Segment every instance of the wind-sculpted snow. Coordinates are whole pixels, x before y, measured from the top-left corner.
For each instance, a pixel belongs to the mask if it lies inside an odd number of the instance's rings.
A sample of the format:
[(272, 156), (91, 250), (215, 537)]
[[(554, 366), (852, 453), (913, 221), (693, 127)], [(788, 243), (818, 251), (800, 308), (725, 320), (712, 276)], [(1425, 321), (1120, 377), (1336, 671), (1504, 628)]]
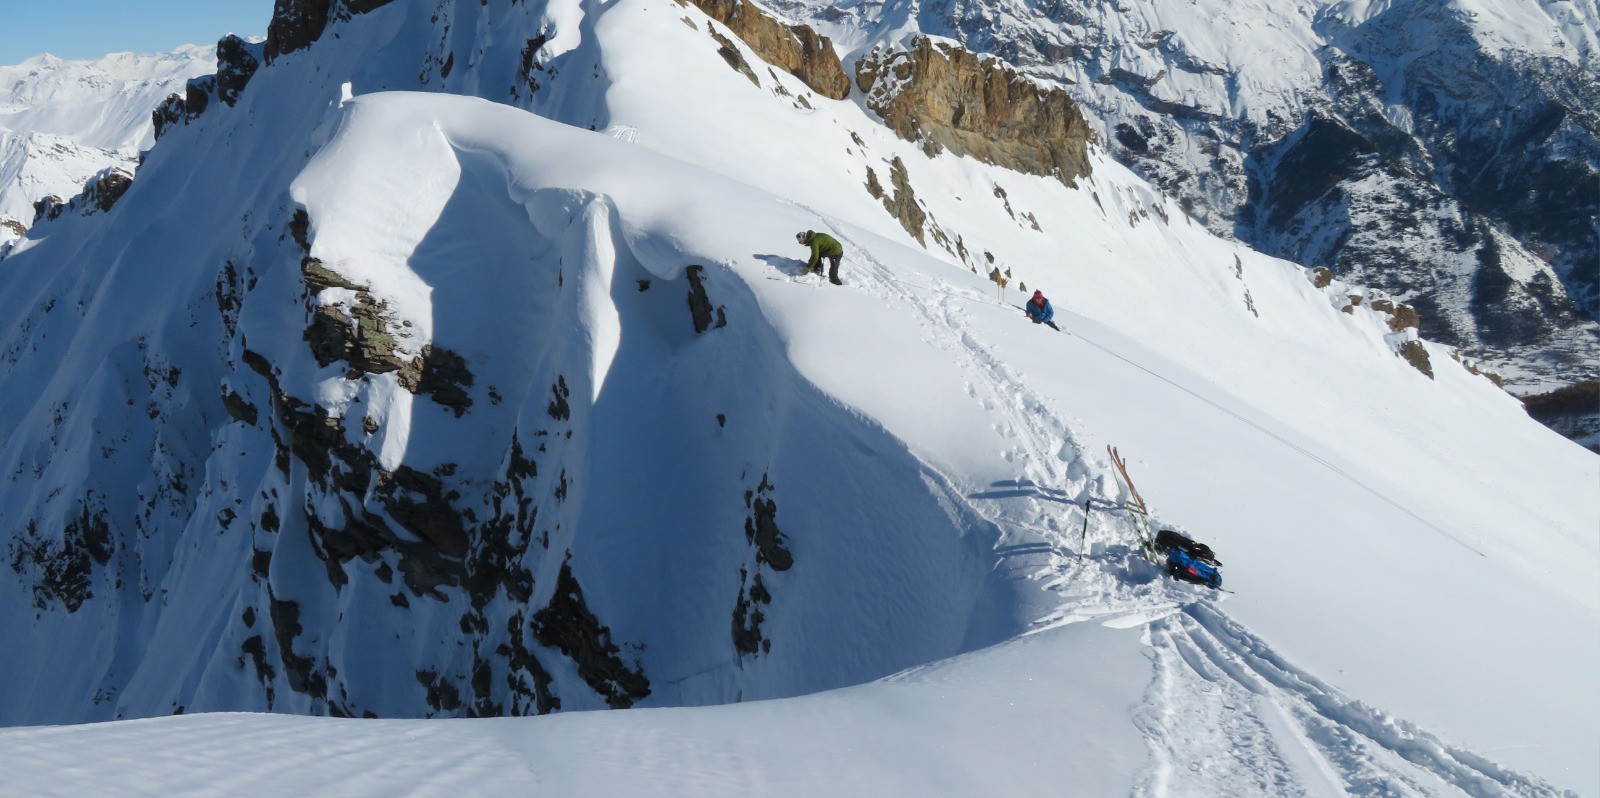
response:
[[(0, 411), (17, 424), (0, 430), (0, 638), (0, 721), (37, 724), (238, 710), (403, 718), (517, 715), (632, 706), (632, 711), (525, 720), (529, 769), (497, 774), (489, 762), (450, 756), (491, 726), (441, 723), (439, 779), (399, 782), (417, 793), (515, 776), (598, 792), (618, 748), (567, 757), (554, 739), (667, 739), (639, 772), (685, 792), (768, 785), (792, 761), (826, 783), (926, 767), (969, 795), (991, 783), (1024, 791), (1081, 770), (1088, 792), (1155, 791), (1168, 775), (1209, 766), (1285, 793), (1375, 789), (1539, 793), (1600, 783), (1586, 756), (1599, 739), (1596, 641), (1571, 632), (1596, 621), (1595, 457), (1527, 419), (1513, 399), (1430, 343), (1432, 380), (1395, 354), (1391, 313), (1336, 302), (1302, 269), (1212, 237), (1098, 150), (1078, 187), (920, 149), (849, 100), (828, 101), (741, 49), (755, 83), (720, 52), (740, 45), (692, 7), (621, 2), (604, 6), (396, 3), (330, 25), (318, 42), (261, 67), (238, 98), (167, 132), (114, 208), (41, 223), (0, 268)], [(1163, 527), (1181, 527), (1217, 547), (1232, 596), (1170, 582), (1138, 553), (1127, 514), (1081, 506), (1117, 494), (1103, 447), (1119, 445)], [(823, 764), (833, 747), (794, 743), (856, 725), (875, 741), (908, 739), (905, 758), (868, 756), (842, 771)], [(1240, 677), (1214, 692), (1163, 689), (1202, 634)], [(1061, 333), (1028, 323), (1009, 294), (973, 273), (991, 261), (1055, 300)], [(800, 229), (827, 231), (846, 246), (842, 287), (801, 275)], [(868, 170), (891, 164), (920, 209), (927, 248), (867, 188)], [(949, 752), (1051, 751), (978, 773), (929, 763), (934, 738)], [(48, 764), (65, 733), (15, 731), (0, 738), (0, 754)], [(899, 685), (960, 683), (984, 695), (985, 712), (944, 712), (970, 705)], [(954, 656), (884, 683), (790, 702), (664, 711), (848, 688)], [(303, 728), (250, 718), (237, 731), (290, 746)], [(188, 751), (216, 717), (157, 723)], [(106, 762), (137, 757), (110, 725)], [(412, 734), (385, 720), (358, 733)], [(348, 762), (384, 748), (370, 737)]]

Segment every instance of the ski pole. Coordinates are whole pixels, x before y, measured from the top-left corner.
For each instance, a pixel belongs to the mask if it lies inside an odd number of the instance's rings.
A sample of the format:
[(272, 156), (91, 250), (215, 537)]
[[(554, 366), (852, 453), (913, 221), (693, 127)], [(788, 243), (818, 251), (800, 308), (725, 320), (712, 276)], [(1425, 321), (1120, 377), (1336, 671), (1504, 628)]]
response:
[(1082, 540), (1080, 545), (1079, 560), (1083, 559), (1085, 553), (1087, 548), (1087, 528), (1089, 521), (1089, 515), (1093, 505), (1093, 500), (1092, 498), (1085, 501), (1084, 510), (1085, 517), (1083, 522), (1082, 531)]

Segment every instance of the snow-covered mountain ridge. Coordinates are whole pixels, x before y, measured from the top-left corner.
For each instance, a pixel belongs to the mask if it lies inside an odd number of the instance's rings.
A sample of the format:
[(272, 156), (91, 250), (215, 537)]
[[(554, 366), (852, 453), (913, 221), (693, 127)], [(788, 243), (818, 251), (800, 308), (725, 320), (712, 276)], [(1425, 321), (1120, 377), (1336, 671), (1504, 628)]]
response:
[(137, 165), (140, 151), (152, 142), (150, 113), (170, 92), (181, 91), (187, 80), (216, 71), (212, 48), (186, 46), (165, 54), (147, 55), (120, 53), (89, 61), (71, 61), (44, 54), (13, 66), (0, 66), (0, 248), (17, 239), (34, 223), (34, 203), (51, 196), (69, 199), (80, 192), (87, 181), (107, 169), (117, 168), (131, 175)]
[(852, 55), (921, 34), (951, 38), (976, 51), (997, 54), (1070, 91), (1117, 158), (1180, 201), (1193, 218), (1265, 251), (1387, 291), (1421, 309), (1424, 336), (1460, 347), (1506, 374), (1519, 394), (1595, 377), (1600, 356), (1595, 227), (1600, 198), (1593, 188), (1600, 173), (1600, 88), (1593, 69), (1600, 16), (1591, 2), (1483, 3), (1472, 0), (1410, 0), (1382, 3), (1318, 0), (1294, 3), (1141, 1), (1093, 4), (1025, 3), (1005, 0), (823, 4), (778, 0), (774, 5), (834, 36)]
[[(605, 717), (656, 736), (665, 718), (739, 717), (799, 729), (815, 707), (865, 706), (887, 739), (925, 721), (947, 742), (985, 733), (953, 722), (933, 691), (898, 691), (958, 671), (975, 707), (1038, 670), (1071, 663), (1096, 679), (1050, 679), (1035, 712), (985, 714), (1103, 744), (1055, 751), (1064, 769), (1010, 765), (1018, 784), (1040, 786), (1080, 765), (1108, 790), (1164, 791), (1184, 772), (1196, 790), (1449, 792), (1552, 794), (1556, 785), (1590, 789), (1597, 650), (1573, 629), (1592, 627), (1596, 458), (1529, 421), (1513, 400), (1430, 344), (1432, 381), (1396, 355), (1389, 313), (1330, 298), (1299, 268), (1213, 237), (1094, 147), (1076, 188), (909, 142), (855, 102), (822, 97), (692, 7), (628, 0), (613, 4), (394, 2), (363, 14), (330, 13), (310, 48), (278, 49), (238, 96), (167, 130), (128, 191), (107, 211), (49, 220), (0, 265), (0, 404), (17, 425), (0, 433), (6, 568), (0, 575), (5, 723), (63, 722), (220, 710), (415, 717), (722, 704), (851, 686), (966, 651), (955, 663), (812, 701)], [(1102, 451), (1119, 444), (1160, 518), (1217, 544), (1236, 594), (1223, 602), (1167, 580), (1135, 553), (1127, 515), (1070, 506), (1118, 494)], [(1031, 325), (970, 270), (990, 260), (1055, 297), (1064, 334)], [(847, 245), (844, 288), (799, 276), (795, 230), (828, 230)], [(1304, 567), (1331, 542), (1361, 556), (1361, 569)], [(0, 746), (49, 762), (48, 739), (19, 729)], [(604, 773), (566, 770), (570, 792), (598, 792)], [(700, 762), (663, 747), (658, 761)]]

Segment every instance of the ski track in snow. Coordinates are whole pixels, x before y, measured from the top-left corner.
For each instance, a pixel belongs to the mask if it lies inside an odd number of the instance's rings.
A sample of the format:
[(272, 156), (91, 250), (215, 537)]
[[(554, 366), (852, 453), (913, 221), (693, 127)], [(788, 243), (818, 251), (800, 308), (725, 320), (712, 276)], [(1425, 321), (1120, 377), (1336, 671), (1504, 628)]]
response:
[[(1133, 796), (1432, 796), (1459, 793), (1475, 796), (1559, 796), (1561, 792), (1445, 742), (1418, 727), (1342, 694), (1339, 690), (1291, 664), (1217, 607), (1223, 597), (1203, 594), (1204, 589), (1171, 581), (1133, 545), (1131, 523), (1101, 509), (1089, 514), (1087, 533), (1060, 528), (1067, 504), (1080, 509), (1087, 498), (1108, 496), (1104, 484), (1097, 493), (1075, 464), (1093, 455), (1075, 440), (1070, 427), (978, 340), (965, 322), (965, 302), (999, 305), (996, 300), (956, 293), (948, 286), (926, 286), (937, 297), (931, 302), (860, 246), (837, 219), (816, 215), (846, 246), (846, 286), (912, 309), (930, 343), (966, 361), (972, 372), (990, 376), (987, 385), (968, 384), (968, 393), (995, 418), (995, 430), (1014, 445), (1004, 458), (1019, 467), (1020, 477), (1002, 499), (967, 493), (973, 511), (1002, 529), (1036, 535), (1032, 540), (1006, 540), (1001, 555), (1044, 558), (1027, 576), (1058, 597), (1061, 605), (1036, 623), (1033, 632), (1088, 620), (1119, 628), (1144, 625), (1155, 672), (1143, 707), (1133, 720), (1150, 748), (1150, 764), (1138, 777)], [(797, 284), (826, 288), (801, 278)], [(1046, 442), (1062, 441), (1054, 451)]]

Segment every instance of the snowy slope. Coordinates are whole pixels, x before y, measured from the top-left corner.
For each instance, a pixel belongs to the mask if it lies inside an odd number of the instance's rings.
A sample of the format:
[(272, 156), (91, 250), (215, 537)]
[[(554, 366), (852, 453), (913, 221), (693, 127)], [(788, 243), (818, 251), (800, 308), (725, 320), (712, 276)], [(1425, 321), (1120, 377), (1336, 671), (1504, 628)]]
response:
[(1307, 266), (1327, 266), (1352, 282), (1381, 288), (1421, 308), (1424, 335), (1483, 357), (1524, 392), (1594, 378), (1600, 347), (1594, 219), (1600, 199), (1590, 188), (1600, 172), (1600, 86), (1593, 71), (1600, 15), (1593, 2), (1484, 3), (1468, 0), (1237, 2), (1150, 0), (1088, 4), (1027, 3), (1004, 0), (824, 4), (797, 0), (776, 0), (774, 5), (840, 40), (848, 59), (917, 34), (951, 38), (979, 52), (995, 53), (1070, 91), (1115, 157), (1155, 184), (1210, 229)]
[(1136, 631), (1077, 626), (1014, 642), (998, 650), (909, 672), (882, 683), (796, 699), (693, 709), (649, 709), (618, 713), (565, 713), (544, 718), (461, 721), (355, 721), (218, 714), (60, 728), (0, 730), (0, 767), (8, 773), (8, 789), (37, 796), (103, 793), (183, 795), (215, 794), (218, 784), (243, 795), (500, 795), (812, 796), (842, 788), (855, 795), (1045, 795), (1070, 786), (1075, 795), (1125, 795), (1146, 758), (1142, 737), (1128, 718), (1140, 702), (1148, 666)]
[(68, 61), (45, 53), (17, 65), (0, 66), (0, 245), (20, 237), (17, 228), (33, 224), (33, 203), (47, 196), (73, 197), (88, 179), (107, 167), (120, 167), (132, 173), (137, 166), (139, 151), (152, 143), (150, 112), (171, 93), (182, 93), (187, 80), (215, 71), (214, 47), (184, 46), (169, 53), (149, 55), (118, 53), (91, 61)]
[[(262, 69), (234, 108), (217, 107), (164, 138), (115, 209), (43, 224), (0, 267), (0, 315), (7, 319), (0, 408), (19, 425), (0, 433), (0, 518), (9, 531), (0, 633), (19, 644), (0, 657), (3, 722), (32, 725), (229, 709), (405, 717), (716, 704), (827, 691), (1001, 642), (924, 674), (959, 671), (966, 698), (897, 697), (895, 682), (772, 705), (499, 722), (556, 759), (553, 738), (646, 735), (695, 789), (679, 723), (750, 743), (739, 761), (705, 764), (762, 783), (771, 748), (748, 729), (853, 727), (907, 735), (905, 759), (858, 763), (884, 780), (924, 766), (941, 740), (980, 744), (967, 699), (1027, 740), (1106, 739), (1105, 754), (1063, 757), (1109, 791), (1336, 790), (1548, 794), (1550, 784), (1595, 792), (1600, 690), (1595, 627), (1599, 460), (1522, 415), (1513, 400), (1433, 347), (1434, 381), (1394, 356), (1381, 313), (1340, 313), (1297, 267), (1213, 238), (1101, 153), (1080, 189), (921, 150), (892, 136), (853, 101), (826, 101), (776, 70), (753, 82), (730, 67), (696, 11), (626, 0), (611, 5), (455, 6), (435, 27), (432, 4), (396, 3), (334, 27), (339, 34)], [(1083, 515), (1067, 503), (1116, 493), (1102, 447), (1120, 445), (1158, 517), (1217, 545), (1234, 597), (1174, 585), (1133, 553), (1128, 516), (1096, 511), (1081, 560)], [(1066, 335), (1029, 325), (951, 254), (924, 251), (863, 187), (865, 171), (898, 156), (938, 224), (1054, 296)], [(99, 746), (114, 762), (147, 755), (137, 726), (6, 732), (0, 750), (39, 784), (59, 746)], [(458, 751), (498, 726), (367, 724), (352, 730), (351, 779), (396, 735), (439, 734)], [(832, 230), (847, 246), (844, 289), (798, 278), (794, 230)], [(983, 696), (1020, 679), (1040, 679), (1061, 703), (1003, 709)], [(327, 357), (348, 317), (376, 351)], [(522, 51), (539, 31), (550, 31), (531, 96)], [(520, 84), (519, 108), (472, 98), (382, 91), (406, 86), (505, 99)], [(245, 738), (287, 722), (290, 739), (317, 726), (258, 718), (237, 727)], [(230, 719), (163, 721), (185, 741)], [(1061, 775), (997, 766), (984, 783)], [(501, 778), (486, 760), (462, 769), (461, 780)], [(598, 791), (607, 775), (584, 768), (576, 791)], [(1082, 669), (1105, 669), (1105, 680), (1061, 680)]]

